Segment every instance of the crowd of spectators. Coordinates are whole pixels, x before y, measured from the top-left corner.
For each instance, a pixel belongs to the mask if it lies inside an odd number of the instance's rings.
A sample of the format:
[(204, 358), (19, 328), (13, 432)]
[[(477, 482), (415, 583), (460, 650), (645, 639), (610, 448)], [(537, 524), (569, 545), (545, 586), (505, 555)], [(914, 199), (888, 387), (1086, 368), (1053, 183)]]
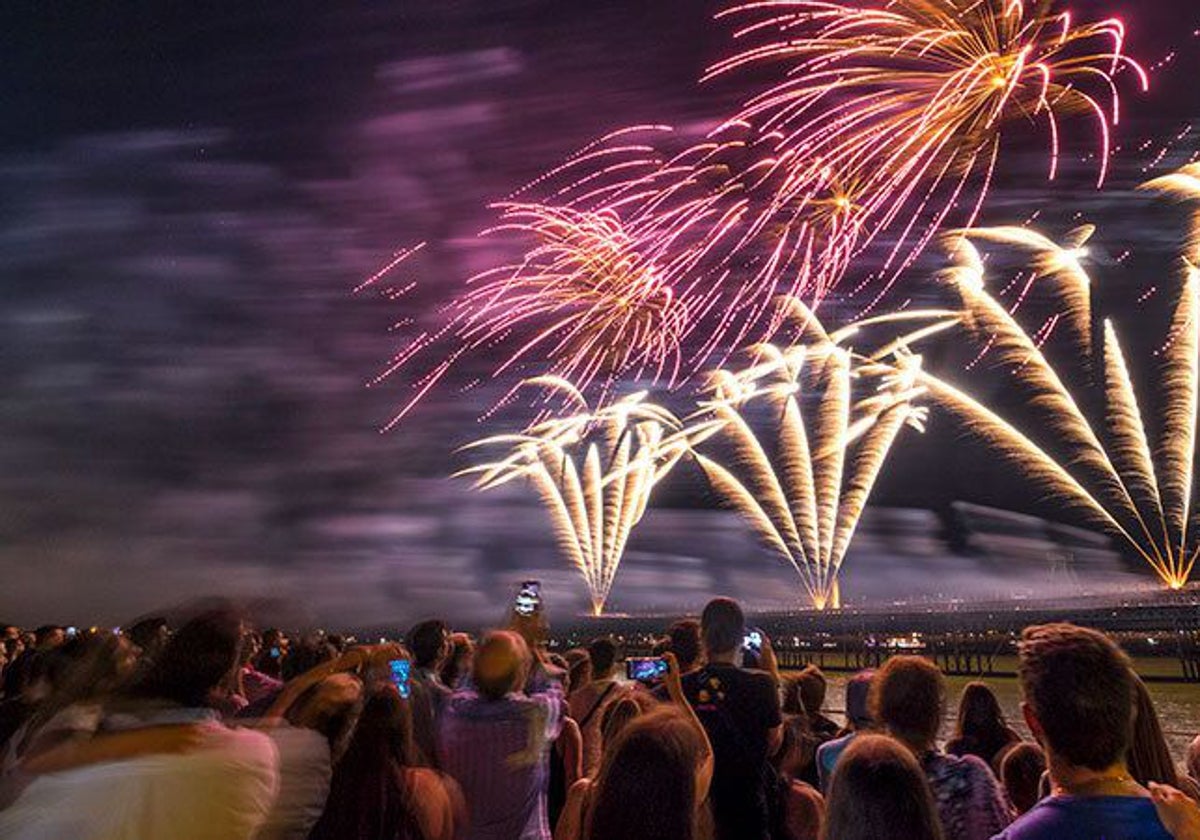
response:
[(816, 666), (781, 674), (769, 638), (747, 625), (739, 604), (721, 597), (709, 603), (700, 617), (672, 624), (653, 651), (660, 668), (644, 679), (628, 679), (617, 640), (602, 637), (560, 655), (550, 650), (545, 616), (512, 614), (505, 626), (474, 638), (434, 619), (412, 627), (402, 641), (368, 646), (325, 633), (258, 632), (233, 610), (214, 609), (177, 623), (150, 618), (122, 631), (0, 628), (0, 840), (159, 838), (182, 840), (960, 840), (1200, 840), (1200, 737), (1190, 746), (1185, 767), (1175, 765), (1150, 695), (1123, 652), (1104, 634), (1064, 623), (1029, 627), (1020, 641), (1018, 674), (1025, 741), (985, 682), (967, 684), (946, 740), (947, 682), (935, 664), (919, 656), (897, 656), (846, 681), (842, 724), (828, 711), (826, 677)]

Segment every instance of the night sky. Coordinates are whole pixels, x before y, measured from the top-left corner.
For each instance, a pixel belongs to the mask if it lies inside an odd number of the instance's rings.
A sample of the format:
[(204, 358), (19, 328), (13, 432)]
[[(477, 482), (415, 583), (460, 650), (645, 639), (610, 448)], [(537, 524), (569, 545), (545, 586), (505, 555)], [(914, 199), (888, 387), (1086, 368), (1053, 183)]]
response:
[[(543, 515), (521, 491), (480, 498), (446, 476), (458, 465), (453, 448), (481, 434), (477, 419), (495, 394), (443, 388), (395, 432), (378, 433), (406, 392), (403, 379), (364, 388), (405, 338), (388, 327), (404, 317), (424, 324), (468, 275), (506, 256), (474, 235), (490, 222), (486, 206), (612, 128), (645, 121), (704, 126), (727, 114), (747, 89), (735, 82), (697, 86), (704, 65), (728, 53), (727, 29), (709, 19), (724, 4), (676, 0), (576, 3), (547, 0), (400, 2), (173, 4), (4, 3), (0, 14), (0, 375), (0, 620), (114, 623), (192, 597), (223, 593), (253, 601), (273, 620), (353, 626), (402, 622), (437, 611), (477, 622), (497, 617), (514, 579), (540, 576), (564, 613), (583, 606), (582, 587), (557, 558)], [(1012, 481), (979, 446), (955, 445), (958, 431), (935, 415), (931, 433), (899, 447), (848, 561), (850, 598), (1000, 597), (1027, 591), (1075, 591), (1142, 581), (1103, 541), (1040, 521), (960, 506), (968, 502), (1072, 524), (1071, 517)], [(1080, 173), (1048, 186), (1033, 145), (1008, 155), (983, 221), (1014, 224), (1039, 209), (1049, 230), (1064, 230), (1081, 217), (1098, 223), (1098, 309), (1118, 309), (1169, 271), (1184, 219), (1131, 193), (1132, 185), (1189, 160), (1200, 147), (1200, 10), (1192, 0), (1075, 2), (1079, 15), (1121, 14), (1131, 26), (1130, 51), (1149, 66), (1176, 55), (1153, 75), (1151, 95), (1127, 94), (1113, 178), (1101, 194)], [(714, 510), (697, 476), (681, 471), (636, 534), (613, 596), (616, 609), (688, 608), (717, 592), (732, 592), (758, 606), (794, 605), (799, 591), (792, 573), (757, 548), (734, 517)], [(431, 244), (392, 279), (418, 282), (417, 291), (398, 301), (350, 291), (401, 248), (421, 240)], [(1126, 318), (1131, 348), (1150, 351), (1162, 325), (1155, 296)], [(1078, 568), (1063, 575), (1053, 557), (1074, 555)], [(916, 278), (902, 292), (920, 298), (933, 293)]]

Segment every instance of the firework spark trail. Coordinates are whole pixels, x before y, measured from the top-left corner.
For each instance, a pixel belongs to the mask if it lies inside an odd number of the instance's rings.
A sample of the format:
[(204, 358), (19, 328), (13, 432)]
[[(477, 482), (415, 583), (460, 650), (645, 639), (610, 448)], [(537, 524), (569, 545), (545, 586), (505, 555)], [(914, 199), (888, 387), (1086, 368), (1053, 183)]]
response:
[[(1200, 418), (1200, 272), (1188, 264), (1171, 320), (1168, 341), (1162, 350), (1161, 429), (1157, 440), (1151, 440), (1114, 324), (1104, 321), (1101, 362), (1105, 408), (1103, 435), (1094, 428), (1043, 353), (1015, 320), (983, 287), (982, 263), (969, 245), (966, 257), (957, 251), (959, 265), (944, 273), (962, 294), (964, 322), (980, 342), (991, 341), (998, 350), (998, 363), (1008, 368), (1012, 380), (1026, 394), (1026, 402), (1066, 457), (1061, 460), (998, 414), (945, 381), (922, 371), (919, 380), (934, 401), (965, 420), (968, 428), (1019, 465), (1033, 482), (1071, 503), (1127, 542), (1171, 589), (1186, 585), (1200, 551), (1195, 532), (1200, 521), (1193, 501), (1197, 428)], [(1068, 322), (1077, 325), (1084, 320), (1079, 308), (1091, 306), (1084, 298), (1069, 296)], [(978, 240), (1012, 243), (1006, 236), (968, 230), (964, 235)], [(1091, 286), (1078, 262), (1069, 271), (1082, 273), (1081, 289)]]
[[(940, 311), (905, 313), (905, 317), (886, 316), (829, 333), (803, 304), (796, 300), (790, 310), (813, 340), (787, 346), (757, 345), (751, 363), (741, 371), (720, 370), (711, 376), (712, 397), (701, 403), (700, 415), (718, 426), (711, 438), (724, 442), (729, 459), (696, 454), (715, 492), (742, 515), (762, 542), (793, 566), (811, 603), (818, 609), (840, 605), (839, 576), (849, 544), (890, 449), (904, 426), (923, 427), (925, 411), (912, 405), (924, 392), (916, 381), (921, 361), (903, 349), (907, 340), (954, 324)], [(898, 360), (887, 364), (852, 352), (836, 343), (857, 335), (864, 327), (920, 319), (941, 321), (894, 340), (888, 352)], [(868, 380), (880, 383), (874, 394), (855, 403), (854, 386)], [(752, 421), (754, 406), (766, 404), (771, 423)], [(804, 408), (810, 397), (817, 405)]]
[[(674, 388), (747, 342), (766, 339), (781, 323), (780, 297), (828, 288), (853, 257), (845, 232), (853, 230), (855, 207), (842, 199), (805, 201), (789, 212), (754, 213), (750, 198), (778, 167), (762, 167), (761, 139), (748, 139), (731, 126), (672, 155), (661, 148), (672, 132), (666, 126), (639, 126), (608, 135), (495, 206), (501, 219), (480, 235), (516, 240), (524, 251), (519, 260), (480, 272), (438, 314), (440, 324), (416, 335), (375, 381), (432, 359), (429, 370), (414, 383), (415, 392), (387, 426), (395, 426), (462, 357), (485, 350), (497, 358), (489, 378), (548, 370), (585, 390), (598, 383), (602, 400), (621, 376), (647, 377)], [(524, 199), (534, 189), (549, 199)]]
[(503, 446), (508, 453), (499, 460), (475, 466), (457, 474), (477, 476), (475, 487), (485, 491), (516, 480), (529, 480), (549, 512), (560, 548), (585, 580), (594, 614), (601, 614), (610, 593), (632, 530), (644, 516), (653, 490), (696, 442), (717, 431), (714, 423), (701, 423), (685, 428), (666, 410), (645, 402), (645, 393), (634, 394), (592, 411), (581, 391), (560, 377), (546, 376), (524, 382), (561, 392), (580, 409), (577, 413), (537, 422), (521, 433), (492, 436), (470, 444), (467, 448)]
[[(1093, 352), (1091, 304), (1091, 280), (1082, 263), (1087, 254), (1086, 244), (1095, 233), (1095, 227), (1089, 224), (1073, 229), (1066, 234), (1062, 246), (1030, 228), (1021, 227), (997, 227), (968, 229), (954, 232), (950, 235), (994, 243), (1011, 245), (1032, 252), (1030, 284), (1041, 279), (1048, 279), (1054, 282), (1064, 304), (1064, 311), (1074, 320), (1073, 327), (1079, 340), (1079, 348), (1082, 359), (1089, 359)], [(1019, 306), (1028, 290), (1028, 284), (1013, 309)]]
[(1200, 303), (1198, 299), (1196, 270), (1189, 267), (1181, 294), (1172, 317), (1170, 328), (1171, 345), (1163, 355), (1163, 438), (1160, 454), (1163, 466), (1160, 487), (1167, 520), (1173, 530), (1178, 549), (1182, 553), (1186, 545), (1191, 514), (1197, 419), (1197, 401), (1200, 391), (1197, 366), (1200, 349)]
[(982, 272), (975, 267), (956, 267), (942, 273), (942, 278), (954, 286), (963, 303), (965, 320), (976, 334), (989, 343), (998, 365), (1009, 366), (1018, 374), (1017, 379), (1029, 394), (1029, 401), (1047, 421), (1050, 429), (1069, 452), (1071, 461), (1080, 465), (1094, 475), (1120, 499), (1120, 503), (1131, 509), (1135, 506), (1123, 489), (1120, 476), (1111, 463), (1101, 442), (1074, 398), (1044, 354), (1006, 308), (986, 291)]
[[(1200, 163), (1194, 163), (1183, 167), (1175, 172), (1162, 177), (1156, 178), (1141, 185), (1140, 189), (1162, 193), (1177, 200), (1195, 204), (1200, 201)], [(1185, 259), (1192, 265), (1200, 265), (1200, 209), (1193, 210), (1191, 229)]]
[(1064, 117), (1081, 112), (1095, 119), (1101, 151), (1098, 183), (1104, 183), (1111, 144), (1110, 127), (1119, 123), (1120, 103), (1115, 78), (1122, 70), (1132, 70), (1144, 90), (1148, 79), (1140, 66), (1124, 54), (1124, 25), (1116, 19), (1077, 24), (1051, 0), (900, 0), (871, 7), (813, 0), (742, 3), (717, 16), (751, 19), (734, 36), (759, 43), (708, 68), (706, 80), (746, 69), (781, 67), (782, 80), (748, 100), (732, 121), (774, 136), (775, 165), (784, 170), (772, 208), (819, 198), (833, 181), (853, 185), (853, 193), (841, 197), (856, 204), (855, 243), (841, 249), (856, 251), (901, 219), (908, 218), (888, 263), (908, 249), (900, 270), (926, 245), (973, 179), (981, 182), (973, 206), (977, 213), (995, 167), (1005, 127), (1015, 121), (1043, 120), (1050, 132), (1050, 179), (1056, 177), (1062, 152), (1060, 129)]
[[(614, 212), (590, 212), (538, 204), (501, 204), (501, 223), (486, 233), (525, 233), (535, 241), (520, 262), (491, 269), (473, 277), (466, 291), (442, 312), (446, 322), (437, 334), (421, 334), (382, 375), (390, 375), (423, 352), (451, 347), (434, 370), (442, 373), (465, 353), (486, 348), (498, 348), (503, 357), (492, 373), (495, 378), (535, 357), (549, 359), (548, 372), (586, 385), (606, 371), (675, 379), (681, 363), (681, 345), (689, 319), (685, 305), (676, 297), (664, 268), (636, 247)], [(411, 410), (427, 389), (410, 398), (388, 425), (393, 426)]]

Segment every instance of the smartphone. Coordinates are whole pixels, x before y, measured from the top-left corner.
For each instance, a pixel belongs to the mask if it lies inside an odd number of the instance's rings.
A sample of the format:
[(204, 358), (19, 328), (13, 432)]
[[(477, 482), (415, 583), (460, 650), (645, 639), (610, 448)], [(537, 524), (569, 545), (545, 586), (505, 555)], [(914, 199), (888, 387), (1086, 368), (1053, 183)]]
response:
[(410, 689), (411, 663), (409, 660), (401, 659), (399, 660), (394, 660), (389, 663), (391, 681), (398, 691), (401, 697), (407, 699), (410, 697)]
[(279, 659), (281, 655), (281, 649), (278, 647), (271, 647), (269, 654), (273, 659)]
[(74, 626), (65, 628), (65, 634), (66, 638), (71, 639), (77, 637), (78, 633), (78, 629)]
[(763, 639), (761, 631), (755, 629), (751, 629), (745, 634), (743, 642), (743, 648), (747, 651), (756, 655), (760, 655), (762, 650)]
[(541, 610), (540, 581), (534, 580), (528, 580), (521, 583), (514, 604), (514, 610), (518, 615), (529, 616), (536, 614)]
[(643, 683), (654, 683), (662, 680), (669, 670), (667, 660), (658, 656), (651, 658), (630, 658), (626, 660), (626, 675), (628, 679)]

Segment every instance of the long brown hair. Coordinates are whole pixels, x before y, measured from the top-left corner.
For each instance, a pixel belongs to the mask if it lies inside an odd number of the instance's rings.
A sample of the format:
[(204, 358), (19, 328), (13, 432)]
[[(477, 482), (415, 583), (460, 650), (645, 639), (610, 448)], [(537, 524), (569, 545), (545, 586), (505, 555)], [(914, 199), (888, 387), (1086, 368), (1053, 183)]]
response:
[(965, 686), (961, 695), (958, 710), (955, 738), (960, 740), (965, 739), (970, 746), (982, 753), (986, 753), (985, 760), (991, 762), (993, 758), (1010, 740), (1010, 730), (996, 695), (986, 683), (974, 680)]
[(405, 771), (415, 766), (411, 714), (407, 703), (389, 682), (375, 688), (366, 700), (350, 743), (334, 771), (324, 812), (310, 835), (310, 840), (424, 840), (415, 816), (413, 792)]
[(831, 782), (826, 811), (826, 821), (821, 834), (822, 840), (943, 840), (943, 832), (930, 788), (924, 774), (910, 750), (890, 737), (863, 733), (855, 736), (839, 760)]
[(1151, 697), (1141, 678), (1135, 678), (1136, 714), (1132, 741), (1127, 756), (1127, 764), (1130, 775), (1141, 785), (1155, 782), (1178, 787), (1179, 783), (1177, 770), (1167, 744)]
[(589, 840), (703, 840), (699, 808), (696, 799), (696, 774), (706, 755), (705, 741), (692, 724), (676, 708), (664, 707), (634, 719), (625, 726), (605, 754), (593, 789), (585, 837)]

